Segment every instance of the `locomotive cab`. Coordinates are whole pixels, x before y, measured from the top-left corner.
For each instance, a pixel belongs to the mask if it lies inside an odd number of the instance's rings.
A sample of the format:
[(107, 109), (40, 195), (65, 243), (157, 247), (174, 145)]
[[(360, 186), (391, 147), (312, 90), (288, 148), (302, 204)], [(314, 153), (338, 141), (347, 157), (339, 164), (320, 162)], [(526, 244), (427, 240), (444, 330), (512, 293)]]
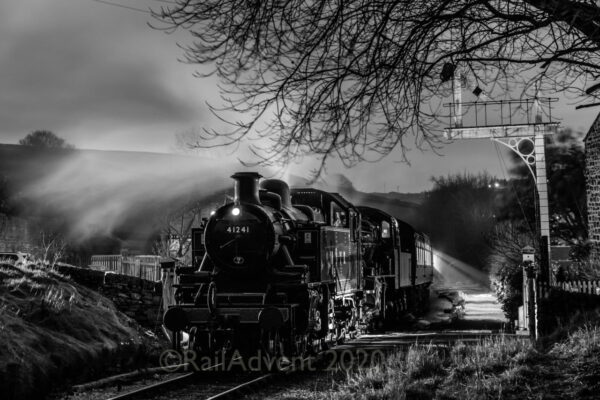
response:
[(318, 214), (323, 216), (324, 223), (316, 226), (309, 226), (298, 229), (298, 236), (297, 257), (306, 261), (310, 268), (311, 274), (311, 281), (330, 282), (337, 282), (337, 290), (341, 293), (354, 291), (361, 285), (362, 275), (361, 267), (360, 228), (360, 215), (357, 209), (337, 193), (330, 193), (315, 189), (303, 189), (299, 188), (291, 190), (293, 202), (303, 204), (310, 207)]

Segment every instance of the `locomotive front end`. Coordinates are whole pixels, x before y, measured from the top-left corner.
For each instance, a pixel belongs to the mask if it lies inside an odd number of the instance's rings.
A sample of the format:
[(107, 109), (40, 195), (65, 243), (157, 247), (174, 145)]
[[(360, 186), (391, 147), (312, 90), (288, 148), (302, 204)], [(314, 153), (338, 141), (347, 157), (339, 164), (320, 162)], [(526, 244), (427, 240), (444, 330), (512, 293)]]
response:
[(222, 271), (233, 276), (246, 276), (263, 272), (266, 265), (277, 249), (275, 226), (270, 220), (269, 215), (260, 208), (249, 204), (235, 204), (220, 208), (210, 219), (205, 229), (205, 245), (212, 262)]
[(232, 203), (224, 205), (215, 211), (205, 225), (203, 246), (205, 251), (199, 266), (180, 273), (175, 295), (178, 303), (168, 309), (164, 317), (165, 326), (173, 332), (175, 349), (185, 341), (179, 339), (180, 332), (185, 332), (189, 338), (186, 345), (204, 355), (211, 355), (218, 351), (229, 353), (237, 349), (245, 355), (251, 355), (257, 352), (274, 356), (299, 353), (306, 342), (305, 337), (309, 324), (309, 293), (307, 289), (308, 269), (307, 265), (295, 263), (293, 258), (297, 227), (308, 222), (308, 216), (291, 205), (287, 183), (270, 180), (263, 182), (263, 189), (259, 189), (260, 174), (252, 172), (239, 172), (231, 176), (234, 180), (234, 197)]

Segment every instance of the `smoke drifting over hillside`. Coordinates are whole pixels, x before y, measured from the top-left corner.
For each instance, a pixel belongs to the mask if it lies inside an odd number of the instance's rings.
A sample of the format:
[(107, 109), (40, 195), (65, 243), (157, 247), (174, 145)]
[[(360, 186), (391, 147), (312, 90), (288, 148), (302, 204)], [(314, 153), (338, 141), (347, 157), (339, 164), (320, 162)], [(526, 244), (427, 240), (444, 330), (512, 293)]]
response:
[[(234, 172), (247, 170), (234, 161), (167, 154), (53, 149), (38, 149), (26, 146), (0, 145), (0, 175), (6, 176), (12, 183), (12, 192), (22, 205), (21, 214), (26, 217), (38, 215), (58, 220), (70, 243), (105, 236), (120, 240), (131, 240), (140, 245), (157, 233), (168, 214), (194, 202), (204, 207), (202, 215), (206, 216), (210, 211), (209, 207), (225, 202), (225, 194), (233, 193), (233, 181), (229, 178)], [(303, 175), (309, 175), (307, 170), (297, 173), (286, 171), (258, 170), (266, 178), (282, 178), (295, 187), (317, 187), (325, 190), (338, 192), (357, 205), (368, 205), (382, 209), (413, 224), (417, 205), (403, 194), (372, 194), (356, 191), (353, 180), (337, 175), (325, 176), (311, 184)]]
[[(176, 205), (191, 200), (201, 202), (233, 186), (229, 177), (239, 166), (235, 164), (197, 158), (144, 153), (81, 151), (73, 151), (63, 155), (60, 160), (45, 167), (40, 165), (31, 165), (31, 169), (41, 169), (37, 177), (23, 189), (22, 196), (28, 203), (34, 204), (38, 211), (64, 218), (67, 223), (70, 238), (84, 239), (97, 234), (111, 235), (116, 230), (150, 230), (157, 220)], [(134, 221), (138, 226), (127, 226)]]

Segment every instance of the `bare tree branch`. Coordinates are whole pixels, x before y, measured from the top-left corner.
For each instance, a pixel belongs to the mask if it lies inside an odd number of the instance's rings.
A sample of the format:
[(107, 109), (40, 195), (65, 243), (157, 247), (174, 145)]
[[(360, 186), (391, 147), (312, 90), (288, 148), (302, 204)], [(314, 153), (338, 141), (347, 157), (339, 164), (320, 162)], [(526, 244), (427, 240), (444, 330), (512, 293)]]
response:
[[(445, 68), (450, 68), (467, 80), (467, 86), (484, 86), (485, 91), (501, 97), (519, 87), (522, 95), (535, 95), (539, 89), (547, 93), (569, 91), (582, 92), (587, 81), (600, 76), (600, 8), (592, 1), (530, 0), (525, 1), (475, 0), (382, 0), (312, 1), (176, 0), (175, 4), (153, 12), (159, 28), (167, 30), (183, 29), (191, 32), (194, 42), (183, 47), (187, 62), (210, 67), (210, 73), (198, 76), (215, 75), (220, 78), (223, 104), (212, 104), (212, 110), (231, 126), (230, 130), (204, 132), (193, 146), (205, 147), (238, 143), (247, 139), (258, 140), (252, 146), (253, 153), (261, 164), (286, 163), (306, 154), (315, 154), (320, 161), (317, 173), (324, 168), (329, 157), (338, 157), (349, 167), (366, 159), (385, 157), (397, 147), (404, 151), (408, 138), (421, 147), (436, 148), (441, 139), (443, 104), (452, 93), (451, 81), (439, 78)], [(232, 112), (240, 121), (231, 121)]]

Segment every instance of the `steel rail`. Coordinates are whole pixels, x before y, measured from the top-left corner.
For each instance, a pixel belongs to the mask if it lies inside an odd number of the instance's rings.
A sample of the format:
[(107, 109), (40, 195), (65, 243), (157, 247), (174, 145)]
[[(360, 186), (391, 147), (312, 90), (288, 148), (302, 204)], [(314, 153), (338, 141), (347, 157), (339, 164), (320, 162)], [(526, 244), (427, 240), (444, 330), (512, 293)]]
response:
[(233, 395), (243, 391), (247, 389), (251, 389), (252, 386), (256, 384), (273, 378), (273, 377), (278, 374), (272, 373), (267, 374), (238, 385), (232, 388), (226, 390), (222, 392), (207, 398), (206, 400), (222, 400), (228, 398)]
[(197, 372), (191, 372), (184, 375), (159, 382), (136, 389), (110, 398), (107, 400), (125, 400), (134, 398), (139, 396), (146, 395), (156, 390), (161, 389), (173, 384), (182, 382), (189, 379), (193, 376), (197, 374)]
[[(223, 361), (222, 363), (217, 364), (204, 368), (199, 371), (193, 371), (181, 376), (175, 377), (170, 379), (145, 386), (107, 399), (108, 400), (128, 400), (139, 396), (146, 395), (154, 391), (165, 388), (171, 385), (184, 382), (192, 377), (197, 375), (202, 372), (208, 372), (215, 369), (225, 365)], [(234, 359), (228, 361), (237, 361), (239, 358)]]
[(316, 357), (306, 357), (297, 361), (297, 364), (291, 364), (275, 372), (268, 373), (264, 375), (241, 384), (205, 399), (206, 400), (223, 400), (247, 390), (247, 391), (251, 391), (256, 384), (263, 382), (297, 371), (298, 370), (294, 367), (306, 365), (304, 363)]

